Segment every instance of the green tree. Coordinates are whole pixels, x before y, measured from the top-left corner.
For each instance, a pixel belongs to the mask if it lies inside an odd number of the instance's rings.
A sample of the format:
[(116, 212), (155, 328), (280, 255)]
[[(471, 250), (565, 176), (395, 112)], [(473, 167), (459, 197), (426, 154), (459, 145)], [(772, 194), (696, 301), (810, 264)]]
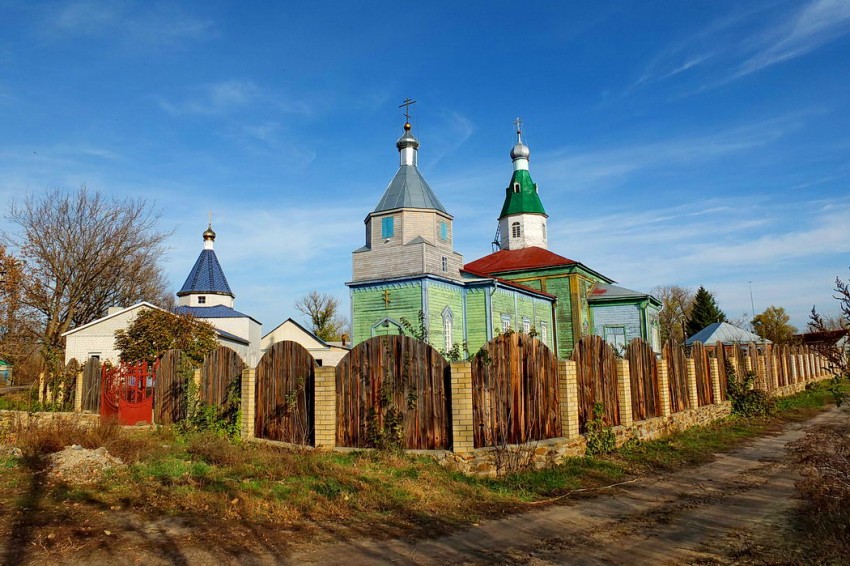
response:
[(314, 290), (296, 301), (295, 305), (296, 309), (308, 317), (312, 332), (319, 338), (326, 341), (339, 340), (348, 322), (339, 314), (339, 300), (328, 294), (324, 294)]
[(690, 315), (687, 325), (687, 333), (690, 337), (714, 322), (726, 322), (726, 315), (718, 306), (713, 294), (708, 291), (702, 286), (700, 286), (694, 297)]
[(179, 315), (158, 309), (146, 309), (141, 311), (125, 330), (118, 330), (115, 334), (115, 346), (121, 351), (120, 358), (121, 362), (133, 362), (145, 360), (151, 363), (164, 352), (171, 349), (180, 349), (195, 364), (202, 363), (205, 355), (218, 347), (215, 329), (207, 322), (198, 320), (190, 315)]
[(790, 325), (790, 317), (783, 307), (777, 307), (772, 305), (759, 315), (756, 315), (752, 321), (753, 329), (761, 338), (766, 339), (778, 344), (789, 343), (796, 332), (796, 328)]

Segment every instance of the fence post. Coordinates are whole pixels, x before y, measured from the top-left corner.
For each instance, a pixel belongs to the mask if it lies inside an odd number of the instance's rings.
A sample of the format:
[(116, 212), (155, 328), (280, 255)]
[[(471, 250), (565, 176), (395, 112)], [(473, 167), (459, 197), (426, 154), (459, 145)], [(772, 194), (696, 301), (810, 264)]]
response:
[(471, 362), (451, 362), (451, 371), (452, 451), (456, 453), (469, 453), (473, 451), (474, 447), (472, 390), (472, 381)]
[(83, 381), (83, 377), (84, 373), (83, 370), (78, 370), (75, 386), (74, 409), (75, 412), (82, 412)]
[(194, 370), (193, 376), (193, 380), (195, 385), (198, 390), (200, 390), (201, 384), (201, 370), (202, 369), (198, 368)]
[(565, 438), (575, 438), (580, 435), (579, 424), (577, 373), (576, 363), (571, 360), (559, 360), (557, 361), (558, 369), (558, 379), (560, 391), (560, 408), (562, 427), (562, 433)]
[(631, 427), (633, 423), (632, 403), (630, 377), (630, 367), (628, 359), (617, 359), (616, 364), (617, 381), (619, 402), (620, 421), (620, 425), (624, 427)]
[(671, 414), (671, 408), (668, 367), (667, 360), (662, 357), (658, 359), (658, 372), (659, 390), (661, 409), (661, 417), (669, 417)]
[(315, 446), (330, 449), (334, 448), (336, 443), (336, 368), (332, 366), (322, 366), (315, 369), (314, 417), (315, 427)]
[(697, 389), (697, 384), (695, 362), (694, 358), (686, 358), (689, 405), (691, 409), (699, 408), (699, 399)]
[(40, 404), (44, 405), (45, 401), (45, 372), (39, 372), (39, 388), (38, 399)]
[(242, 417), (241, 430), (241, 439), (255, 438), (256, 384), (256, 368), (245, 368), (242, 370), (241, 393), (241, 413)]
[(713, 358), (709, 358), (712, 393), (715, 404), (720, 404), (723, 398), (721, 388), (719, 373), (719, 360), (715, 357)]
[(766, 354), (756, 354), (756, 361), (757, 365), (756, 374), (756, 378), (754, 382), (753, 388), (766, 390), (767, 386), (766, 365)]

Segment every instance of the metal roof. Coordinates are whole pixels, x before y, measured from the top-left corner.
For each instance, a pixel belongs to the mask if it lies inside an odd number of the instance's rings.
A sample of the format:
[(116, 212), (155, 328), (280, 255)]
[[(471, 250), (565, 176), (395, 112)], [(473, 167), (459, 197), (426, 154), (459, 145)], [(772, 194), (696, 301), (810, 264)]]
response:
[(657, 299), (650, 294), (625, 288), (623, 287), (611, 284), (597, 283), (591, 292), (588, 298), (589, 302), (599, 302), (612, 301), (620, 299), (647, 299), (660, 303)]
[[(522, 169), (514, 170), (511, 181), (506, 190), (506, 196), (499, 219), (509, 215), (526, 213), (546, 215), (537, 190), (537, 185), (533, 183), (529, 171)], [(514, 190), (515, 185), (519, 185), (518, 190)]]
[(193, 306), (179, 306), (174, 309), (177, 314), (189, 314), (197, 318), (248, 318), (260, 324), (260, 322), (248, 315), (231, 308), (224, 305), (216, 305), (207, 307)]
[(772, 341), (764, 339), (753, 333), (737, 327), (725, 322), (719, 322), (711, 324), (687, 339), (684, 344), (689, 345), (697, 341), (707, 345), (712, 345), (719, 341), (726, 345), (737, 344), (744, 344), (752, 342), (757, 343), (769, 343)]
[(234, 297), (223, 272), (215, 253), (213, 249), (203, 249), (200, 254), (184, 284), (176, 296), (183, 296), (195, 293), (221, 294)]
[(448, 214), (439, 200), (422, 176), (415, 165), (401, 165), (398, 171), (388, 186), (373, 212), (380, 212), (403, 208), (433, 209)]

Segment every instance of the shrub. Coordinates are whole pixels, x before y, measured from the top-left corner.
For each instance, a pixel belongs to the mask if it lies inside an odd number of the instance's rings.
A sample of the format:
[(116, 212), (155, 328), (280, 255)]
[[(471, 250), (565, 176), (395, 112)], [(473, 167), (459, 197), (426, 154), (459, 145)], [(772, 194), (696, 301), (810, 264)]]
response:
[(739, 379), (733, 365), (726, 359), (727, 389), (727, 397), (731, 401), (733, 414), (745, 417), (758, 417), (771, 415), (775, 410), (775, 399), (763, 390), (751, 389), (755, 378), (755, 373), (751, 371), (747, 372), (743, 378)]
[(593, 409), (593, 419), (587, 422), (585, 435), (586, 439), (586, 456), (607, 454), (613, 451), (616, 446), (616, 439), (611, 426), (606, 424), (603, 418), (604, 408), (602, 403), (595, 403)]

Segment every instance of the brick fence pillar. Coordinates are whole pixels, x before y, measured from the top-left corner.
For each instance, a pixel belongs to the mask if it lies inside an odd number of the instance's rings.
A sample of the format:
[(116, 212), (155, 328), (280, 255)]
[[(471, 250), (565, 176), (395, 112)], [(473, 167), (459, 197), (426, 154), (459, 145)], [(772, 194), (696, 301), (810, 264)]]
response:
[(661, 409), (661, 417), (667, 417), (671, 415), (671, 405), (669, 383), (669, 378), (667, 362), (664, 358), (660, 358), (657, 363), (659, 388), (659, 393)]
[(577, 370), (576, 363), (571, 360), (558, 360), (558, 376), (560, 399), (560, 411), (562, 426), (562, 435), (566, 438), (574, 438), (580, 436), (579, 421), (579, 410), (577, 376)]
[(616, 362), (617, 382), (619, 402), (620, 422), (620, 426), (629, 427), (633, 425), (632, 401), (629, 360), (619, 358)]
[(336, 368), (332, 366), (322, 366), (315, 369), (314, 421), (315, 425), (315, 446), (330, 449), (334, 448), (336, 444)]
[(723, 396), (722, 398), (721, 384), (719, 374), (719, 362), (717, 358), (709, 358), (712, 393), (715, 405), (721, 403)]
[(757, 354), (756, 357), (757, 364), (756, 375), (754, 382), (753, 388), (767, 390), (767, 381), (766, 356)]
[(256, 387), (256, 372), (255, 368), (246, 368), (242, 371), (241, 394), (241, 415), (242, 419), (241, 428), (241, 439), (255, 438)]
[(689, 406), (692, 409), (699, 407), (699, 399), (697, 391), (697, 384), (695, 362), (694, 358), (686, 358), (687, 379), (688, 387)]
[(451, 383), (452, 439), (452, 450), (456, 453), (468, 453), (474, 450), (473, 419), (472, 386), (471, 364), (467, 362), (451, 362)]
[(44, 404), (46, 400), (45, 389), (45, 372), (39, 372), (39, 388), (38, 397), (39, 403)]
[(74, 412), (81, 412), (82, 410), (83, 381), (83, 371), (81, 370), (77, 372), (75, 384), (74, 407)]

